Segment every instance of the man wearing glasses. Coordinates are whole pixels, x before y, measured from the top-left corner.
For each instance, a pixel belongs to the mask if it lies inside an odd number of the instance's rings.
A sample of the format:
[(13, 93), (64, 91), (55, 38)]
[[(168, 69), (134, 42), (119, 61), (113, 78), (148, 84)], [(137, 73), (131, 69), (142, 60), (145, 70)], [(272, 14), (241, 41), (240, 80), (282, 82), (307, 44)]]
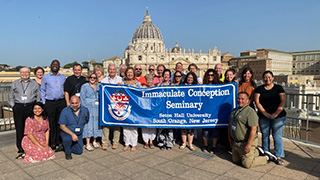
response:
[(156, 76), (155, 71), (155, 66), (154, 65), (150, 65), (148, 70), (149, 72), (149, 74), (153, 75), (155, 77)]
[(142, 69), (140, 64), (136, 64), (134, 67), (135, 71), (135, 75), (136, 75), (135, 79), (136, 81), (140, 82), (141, 85), (144, 86), (147, 84), (146, 81), (145, 77), (143, 76), (142, 75)]
[(24, 134), (25, 121), (32, 106), (32, 104), (36, 101), (40, 101), (40, 91), (39, 86), (36, 81), (32, 80), (30, 80), (30, 69), (26, 67), (22, 67), (20, 70), (20, 79), (16, 80), (12, 83), (9, 95), (9, 104), (13, 110), (14, 116), (14, 120), (16, 131), (16, 145), (18, 149), (19, 157), (18, 155), (17, 159), (23, 158), (25, 155), (24, 156), (24, 151), (21, 145), (21, 144)]

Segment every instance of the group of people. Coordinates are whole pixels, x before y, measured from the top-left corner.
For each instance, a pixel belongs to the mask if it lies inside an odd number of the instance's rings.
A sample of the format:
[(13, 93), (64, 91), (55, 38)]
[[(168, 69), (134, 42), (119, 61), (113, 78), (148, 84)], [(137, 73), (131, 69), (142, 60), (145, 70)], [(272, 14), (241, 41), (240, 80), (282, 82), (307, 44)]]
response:
[[(229, 69), (223, 74), (221, 64), (217, 64), (214, 69), (208, 69), (203, 77), (197, 76), (198, 68), (196, 64), (189, 64), (187, 74), (183, 74), (183, 64), (178, 62), (173, 73), (163, 65), (149, 65), (147, 75), (142, 76), (142, 67), (137, 63), (133, 68), (122, 65), (118, 67), (114, 64), (108, 64), (108, 75), (104, 77), (104, 72), (101, 66), (96, 66), (93, 72), (88, 74), (87, 79), (82, 74), (82, 66), (78, 64), (73, 65), (73, 75), (66, 77), (59, 73), (61, 63), (57, 60), (52, 60), (50, 67), (51, 71), (44, 75), (44, 68), (38, 67), (33, 71), (37, 79), (31, 80), (29, 68), (25, 67), (20, 69), (21, 78), (13, 82), (10, 92), (9, 104), (13, 108), (18, 152), (18, 159), (23, 158), (25, 162), (37, 162), (55, 157), (54, 151), (58, 152), (64, 150), (66, 159), (72, 159), (71, 154), (81, 154), (85, 143), (85, 149), (89, 151), (99, 148), (106, 150), (110, 147), (118, 149), (121, 131), (123, 128), (124, 151), (136, 151), (138, 140), (138, 129), (134, 127), (119, 127), (99, 126), (99, 84), (104, 83), (124, 85), (142, 88), (149, 88), (155, 86), (169, 86), (203, 84), (217, 84), (237, 82), (239, 92), (237, 101), (239, 106), (231, 112), (229, 122), (229, 127), (225, 129), (214, 128), (210, 129), (202, 129), (202, 137), (203, 141), (202, 152), (216, 153), (219, 137), (227, 135), (232, 151), (233, 162), (241, 162), (245, 167), (249, 168), (267, 163), (267, 161), (273, 161), (279, 164), (283, 164), (284, 153), (282, 139), (282, 135), (286, 112), (284, 111), (285, 93), (282, 87), (273, 83), (274, 78), (271, 71), (266, 71), (263, 75), (264, 85), (257, 87), (254, 81), (252, 70), (248, 67), (243, 70), (239, 79), (236, 79), (236, 73), (235, 69)], [(179, 149), (186, 149), (195, 150), (193, 143), (195, 129), (164, 129), (142, 128), (141, 133), (145, 149), (153, 149), (157, 146), (161, 149), (171, 149), (175, 143), (180, 143)], [(258, 147), (257, 132), (259, 124), (262, 135), (262, 148)], [(274, 154), (270, 153), (270, 129), (274, 140)], [(208, 148), (209, 138), (212, 139), (212, 146)], [(111, 142), (108, 136), (113, 132)], [(101, 136), (101, 145), (97, 139)], [(116, 73), (119, 67), (120, 75)]]

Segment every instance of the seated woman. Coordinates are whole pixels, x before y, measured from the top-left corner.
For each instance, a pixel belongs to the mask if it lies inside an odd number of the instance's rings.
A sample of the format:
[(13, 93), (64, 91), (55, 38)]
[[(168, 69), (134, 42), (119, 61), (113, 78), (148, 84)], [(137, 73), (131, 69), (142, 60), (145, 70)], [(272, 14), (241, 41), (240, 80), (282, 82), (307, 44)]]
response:
[(24, 150), (26, 154), (24, 160), (25, 163), (30, 163), (39, 162), (43, 160), (45, 160), (52, 159), (56, 157), (52, 149), (50, 148), (49, 143), (49, 120), (47, 119), (47, 115), (45, 111), (44, 110), (44, 105), (40, 102), (36, 102), (32, 107), (30, 114), (30, 115), (26, 120), (24, 133), (25, 135), (22, 141), (22, 147)]

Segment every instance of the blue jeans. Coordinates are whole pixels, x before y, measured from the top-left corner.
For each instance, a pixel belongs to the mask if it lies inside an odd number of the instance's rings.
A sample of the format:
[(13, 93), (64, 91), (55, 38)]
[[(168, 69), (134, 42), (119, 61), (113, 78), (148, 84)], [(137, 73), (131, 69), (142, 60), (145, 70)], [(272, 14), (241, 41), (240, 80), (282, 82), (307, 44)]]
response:
[(69, 154), (73, 153), (79, 155), (83, 153), (83, 144), (82, 135), (78, 136), (78, 141), (74, 142), (69, 134), (67, 134), (62, 131), (60, 132), (61, 136), (63, 145), (64, 146), (65, 154)]
[(274, 152), (276, 157), (279, 157), (284, 158), (285, 156), (283, 146), (283, 139), (282, 141), (283, 133), (283, 128), (285, 123), (286, 117), (277, 117), (276, 119), (272, 120), (265, 117), (260, 117), (259, 119), (260, 129), (262, 133), (262, 147), (264, 151), (269, 151), (270, 153), (270, 130), (272, 130), (272, 135), (274, 142)]

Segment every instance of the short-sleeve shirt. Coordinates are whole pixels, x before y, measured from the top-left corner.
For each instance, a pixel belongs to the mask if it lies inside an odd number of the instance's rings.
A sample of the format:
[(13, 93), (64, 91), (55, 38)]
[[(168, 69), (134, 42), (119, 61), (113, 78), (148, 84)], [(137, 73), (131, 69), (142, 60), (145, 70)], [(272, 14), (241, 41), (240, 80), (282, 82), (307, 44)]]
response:
[(258, 126), (258, 118), (257, 114), (254, 110), (254, 109), (247, 105), (241, 108), (238, 107), (234, 109), (231, 113), (229, 117), (229, 123), (231, 128), (230, 130), (232, 139), (237, 142), (247, 142), (250, 134), (250, 127), (254, 126)]
[[(65, 108), (61, 111), (61, 112), (59, 120), (59, 124), (65, 125), (65, 126), (78, 136), (82, 134), (85, 123), (88, 122), (89, 118), (89, 112), (87, 108), (83, 106), (80, 106), (80, 111), (78, 115), (78, 116), (74, 113), (70, 106), (69, 106)], [(76, 128), (80, 128), (80, 132), (76, 132)]]
[[(276, 111), (280, 103), (281, 103), (280, 98), (280, 93), (285, 93), (285, 92), (282, 86), (275, 84), (274, 84), (273, 88), (269, 90), (264, 89), (264, 85), (259, 86), (256, 90), (255, 93), (260, 94), (259, 101), (262, 106), (266, 111), (267, 113), (272, 114)], [(282, 117), (286, 116), (286, 113), (284, 109), (278, 116), (278, 117)], [(259, 117), (264, 117), (264, 115), (260, 112), (258, 112)]]
[(141, 86), (147, 85), (146, 80), (147, 79), (143, 76), (138, 77), (140, 78), (136, 77), (135, 80), (139, 82), (140, 82)]

